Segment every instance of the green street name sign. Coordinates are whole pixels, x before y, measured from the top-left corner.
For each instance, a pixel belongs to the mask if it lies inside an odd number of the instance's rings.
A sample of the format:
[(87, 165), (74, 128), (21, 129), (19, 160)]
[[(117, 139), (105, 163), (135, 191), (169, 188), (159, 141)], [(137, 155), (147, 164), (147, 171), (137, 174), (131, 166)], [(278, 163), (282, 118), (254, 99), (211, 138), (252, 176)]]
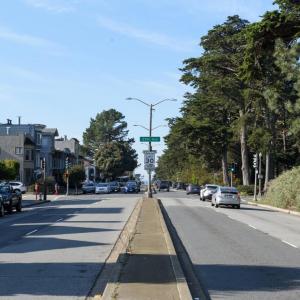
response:
[(148, 137), (140, 137), (140, 142), (160, 142), (160, 137), (150, 137), (152, 138)]

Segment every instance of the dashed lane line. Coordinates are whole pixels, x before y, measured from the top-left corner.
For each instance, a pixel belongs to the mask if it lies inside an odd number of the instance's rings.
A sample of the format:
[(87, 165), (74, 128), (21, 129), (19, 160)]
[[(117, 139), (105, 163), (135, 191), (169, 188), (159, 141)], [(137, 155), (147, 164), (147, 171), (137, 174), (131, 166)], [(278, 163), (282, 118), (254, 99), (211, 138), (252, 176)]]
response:
[(282, 240), (282, 242), (294, 248), (299, 248), (297, 246), (288, 242), (284, 240)]
[(256, 230), (258, 229), (252, 225), (248, 224), (248, 226)]
[(26, 234), (26, 236), (28, 236), (38, 231), (38, 229), (36, 229)]

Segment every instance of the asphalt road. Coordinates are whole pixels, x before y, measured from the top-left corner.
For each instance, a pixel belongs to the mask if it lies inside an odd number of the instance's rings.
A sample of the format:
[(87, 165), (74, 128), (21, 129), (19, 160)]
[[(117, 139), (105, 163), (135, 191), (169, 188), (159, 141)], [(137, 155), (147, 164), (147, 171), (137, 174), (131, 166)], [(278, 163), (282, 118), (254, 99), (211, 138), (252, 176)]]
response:
[(115, 194), (113, 195), (88, 195), (72, 196), (38, 206), (27, 208), (21, 213), (15, 213), (0, 219), (0, 299), (26, 299), (30, 300), (41, 299), (85, 299), (93, 284), (95, 279), (132, 211), (138, 199), (138, 195), (129, 195)]
[(188, 196), (183, 192), (178, 192), (160, 193), (156, 195), (162, 202), (171, 220), (191, 259), (195, 273), (204, 288), (212, 299), (248, 300), (281, 299), (300, 299), (300, 217), (290, 215), (247, 205), (242, 205), (240, 210), (228, 208), (217, 208), (211, 207), (210, 203), (200, 201), (198, 196), (193, 195)]

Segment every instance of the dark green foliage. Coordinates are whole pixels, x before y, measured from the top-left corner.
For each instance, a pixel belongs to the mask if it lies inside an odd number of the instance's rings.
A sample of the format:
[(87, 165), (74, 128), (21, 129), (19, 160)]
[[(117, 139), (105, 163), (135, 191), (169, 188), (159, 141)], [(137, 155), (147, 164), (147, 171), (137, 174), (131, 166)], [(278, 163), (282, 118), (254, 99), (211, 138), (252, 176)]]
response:
[(127, 127), (127, 123), (124, 121), (125, 117), (119, 112), (113, 109), (99, 113), (95, 119), (91, 119), (90, 126), (83, 134), (84, 146), (82, 152), (94, 157), (97, 166), (104, 177), (113, 179), (127, 171), (133, 171), (137, 166), (137, 156), (136, 152), (132, 147), (134, 140), (132, 139), (127, 139), (128, 132)]
[(0, 180), (13, 180), (17, 178), (19, 174), (20, 164), (18, 161), (12, 160), (2, 160), (4, 161), (0, 161)]

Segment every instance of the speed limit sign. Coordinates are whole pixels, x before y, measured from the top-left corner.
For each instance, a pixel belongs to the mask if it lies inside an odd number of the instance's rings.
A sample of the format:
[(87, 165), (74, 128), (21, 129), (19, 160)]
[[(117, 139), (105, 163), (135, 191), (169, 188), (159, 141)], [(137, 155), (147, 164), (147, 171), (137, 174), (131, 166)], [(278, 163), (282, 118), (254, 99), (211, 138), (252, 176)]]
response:
[(155, 168), (155, 155), (156, 151), (144, 151), (144, 164), (145, 170), (154, 170)]

